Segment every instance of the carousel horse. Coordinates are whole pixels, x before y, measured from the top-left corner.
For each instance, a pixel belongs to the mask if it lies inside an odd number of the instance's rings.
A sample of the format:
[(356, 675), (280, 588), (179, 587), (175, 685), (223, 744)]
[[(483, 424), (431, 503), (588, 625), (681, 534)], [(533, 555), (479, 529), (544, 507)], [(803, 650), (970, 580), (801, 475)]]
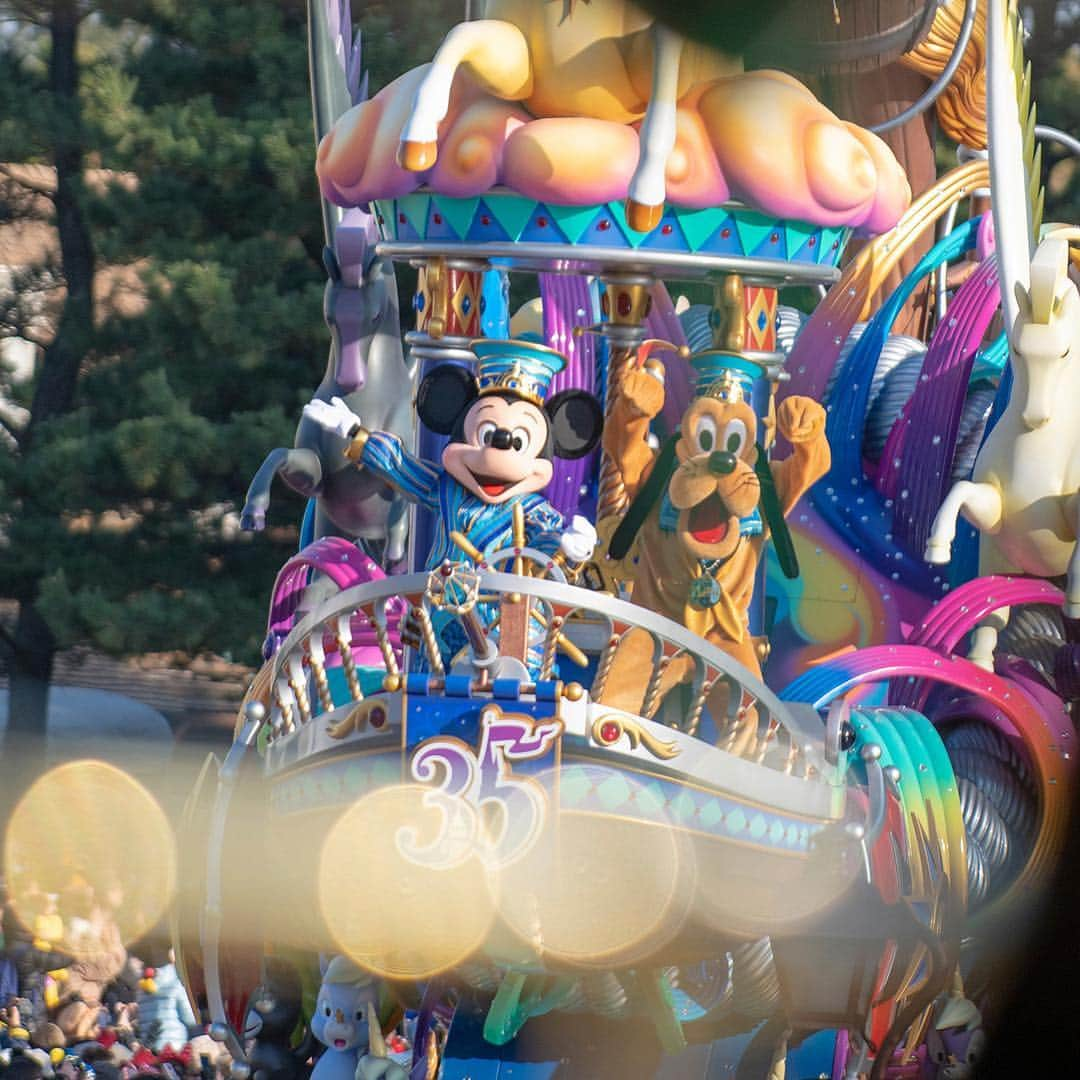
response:
[[(334, 267), (327, 287), (326, 314), (334, 342), (324, 376), (315, 393), (314, 400), (341, 399), (379, 428), (408, 438), (412, 431), (412, 384), (405, 364), (400, 336), (398, 293), (391, 261), (375, 254), (375, 232), (372, 217), (356, 209), (350, 215), (362, 215), (360, 226), (347, 228), (348, 244), (355, 247), (344, 266)], [(279, 476), (300, 495), (316, 499), (314, 536), (339, 535), (360, 541), (375, 559), (390, 567), (404, 557), (408, 523), (405, 502), (381, 479), (370, 472), (358, 470), (345, 458), (344, 443), (307, 417), (300, 418), (293, 448), (278, 447), (269, 453), (250, 484), (241, 516), (241, 527), (252, 531), (262, 530), (274, 477)], [(339, 247), (346, 238), (346, 227), (352, 225), (348, 215), (338, 230)]]
[[(798, 80), (777, 71), (742, 72), (741, 60), (687, 41), (626, 0), (585, 0), (565, 5), (548, 0), (487, 0), (483, 18), (453, 27), (430, 64), (409, 72), (345, 114), (321, 143), (317, 167), (324, 196), (341, 206), (404, 194), (423, 183), (437, 193), (468, 197), (502, 184), (529, 198), (574, 205), (626, 199), (627, 221), (638, 232), (657, 227), (666, 198), (685, 207), (715, 206), (735, 197), (771, 213), (830, 226), (847, 225), (880, 232), (892, 226), (911, 200), (905, 175), (886, 145), (872, 133), (834, 117)], [(790, 148), (778, 157), (776, 146)]]
[[(322, 401), (340, 397), (382, 429), (406, 438), (412, 433), (411, 379), (403, 358), (396, 282), (392, 262), (376, 254), (377, 229), (374, 217), (363, 208), (342, 211), (324, 198), (322, 204), (325, 245), (323, 257), (328, 275), (323, 311), (332, 338), (326, 371), (314, 397)], [(384, 483), (372, 475), (359, 473), (344, 456), (342, 444), (308, 419), (301, 418), (292, 448), (279, 447), (269, 453), (251, 483), (241, 515), (241, 527), (253, 531), (264, 529), (272, 482), (278, 474), (296, 492), (315, 501), (312, 539), (336, 535), (361, 542), (370, 556), (388, 567), (404, 559), (407, 524), (406, 504)], [(316, 140), (321, 139), (346, 110), (366, 98), (359, 41), (353, 41), (348, 5), (309, 0), (309, 41)]]
[[(1080, 617), (1080, 452), (1080, 435), (1073, 410), (1080, 399), (1080, 294), (1068, 275), (1068, 241), (1052, 235), (1041, 243), (1030, 266), (1030, 289), (1017, 285), (1019, 313), (1010, 333), (1014, 384), (1009, 404), (976, 458), (971, 481), (961, 481), (953, 487), (936, 516), (925, 554), (931, 563), (947, 563), (961, 512), (980, 532), (980, 574), (1026, 574), (1050, 579), (1067, 574), (1065, 615)], [(1008, 608), (999, 609), (976, 630), (970, 659), (990, 669), (998, 632), (1008, 620)]]

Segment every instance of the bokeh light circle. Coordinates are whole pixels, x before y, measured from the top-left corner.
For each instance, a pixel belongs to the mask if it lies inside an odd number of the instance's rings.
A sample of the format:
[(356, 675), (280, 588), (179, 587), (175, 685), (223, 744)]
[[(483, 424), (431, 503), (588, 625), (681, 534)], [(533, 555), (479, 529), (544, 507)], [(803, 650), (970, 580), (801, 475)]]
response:
[[(443, 813), (426, 798), (432, 791), (418, 785), (396, 785), (375, 790), (350, 807), (330, 829), (323, 843), (318, 870), (318, 897), (323, 916), (336, 947), (360, 965), (387, 978), (422, 979), (449, 969), (475, 951), (487, 937), (495, 916), (494, 881), (478, 854), (456, 859), (448, 866), (438, 866), (436, 856), (446, 840)], [(406, 854), (405, 836), (418, 849), (430, 849), (434, 855), (430, 865), (415, 855)]]
[(55, 767), (35, 781), (16, 805), (6, 828), (2, 871), (15, 914), (27, 929), (56, 949), (77, 957), (94, 955), (116, 937), (128, 945), (159, 925), (174, 897), (176, 885), (176, 843), (171, 827), (161, 806), (144, 786), (117, 767), (98, 760), (80, 760)]
[(589, 766), (588, 771), (597, 790), (618, 785), (626, 790), (618, 811), (564, 809), (553, 815), (531, 852), (503, 870), (500, 886), (500, 914), (513, 930), (540, 953), (573, 965), (596, 966), (633, 963), (659, 950), (682, 931), (694, 895), (693, 853), (684, 835), (672, 826), (661, 799), (621, 770)]

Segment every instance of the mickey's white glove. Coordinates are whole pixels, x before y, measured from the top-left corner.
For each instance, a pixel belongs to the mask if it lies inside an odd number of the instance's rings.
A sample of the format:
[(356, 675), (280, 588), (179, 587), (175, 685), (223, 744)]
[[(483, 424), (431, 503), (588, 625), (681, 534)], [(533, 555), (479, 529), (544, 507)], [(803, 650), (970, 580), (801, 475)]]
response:
[(563, 534), (560, 544), (560, 549), (570, 562), (577, 563), (582, 563), (587, 561), (591, 558), (598, 540), (597, 532), (591, 522), (581, 515), (574, 515), (570, 528)]
[(333, 397), (330, 402), (315, 399), (304, 407), (302, 415), (324, 429), (335, 433), (343, 438), (350, 438), (358, 428), (363, 427), (360, 417), (356, 415), (340, 397)]

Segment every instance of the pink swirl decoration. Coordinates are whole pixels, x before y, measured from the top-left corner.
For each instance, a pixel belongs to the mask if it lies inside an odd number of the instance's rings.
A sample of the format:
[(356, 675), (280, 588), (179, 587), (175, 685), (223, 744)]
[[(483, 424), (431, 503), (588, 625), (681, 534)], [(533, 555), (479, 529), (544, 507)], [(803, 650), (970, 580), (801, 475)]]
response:
[[(264, 653), (267, 659), (273, 655), (292, 629), (313, 572), (321, 573), (332, 581), (343, 591), (356, 585), (385, 579), (386, 575), (378, 565), (351, 542), (339, 537), (325, 537), (306, 547), (283, 566), (276, 579), (272, 595)], [(352, 648), (355, 662), (362, 666), (381, 665), (382, 661), (375, 630), (367, 616), (357, 612), (352, 619)], [(407, 603), (403, 597), (392, 597), (386, 603), (387, 628), (391, 645), (400, 657), (400, 623), (407, 610)], [(335, 649), (336, 643), (328, 642)]]

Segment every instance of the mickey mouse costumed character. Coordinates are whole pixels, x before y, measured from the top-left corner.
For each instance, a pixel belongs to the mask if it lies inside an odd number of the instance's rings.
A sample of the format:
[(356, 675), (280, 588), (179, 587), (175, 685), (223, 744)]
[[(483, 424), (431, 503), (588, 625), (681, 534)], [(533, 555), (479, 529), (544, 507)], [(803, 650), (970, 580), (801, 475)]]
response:
[(426, 563), (428, 570), (465, 558), (449, 536), (453, 530), (464, 535), (485, 557), (512, 545), (513, 507), (519, 503), (524, 512), (527, 545), (550, 555), (559, 550), (574, 564), (590, 559), (597, 538), (592, 524), (578, 515), (567, 530), (562, 517), (540, 493), (553, 478), (552, 455), (574, 459), (590, 452), (600, 438), (604, 414), (597, 400), (582, 390), (566, 390), (544, 402), (552, 377), (565, 367), (565, 358), (556, 351), (532, 342), (482, 339), (471, 344), (478, 361), (476, 374), (456, 364), (438, 365), (421, 381), (416, 398), (417, 416), (434, 433), (451, 436), (439, 465), (412, 456), (396, 435), (364, 429), (362, 422), (338, 397), (329, 402), (313, 401), (303, 409), (306, 416), (351, 442), (345, 454), (360, 466), (373, 470), (411, 501), (434, 511), (437, 525)]

